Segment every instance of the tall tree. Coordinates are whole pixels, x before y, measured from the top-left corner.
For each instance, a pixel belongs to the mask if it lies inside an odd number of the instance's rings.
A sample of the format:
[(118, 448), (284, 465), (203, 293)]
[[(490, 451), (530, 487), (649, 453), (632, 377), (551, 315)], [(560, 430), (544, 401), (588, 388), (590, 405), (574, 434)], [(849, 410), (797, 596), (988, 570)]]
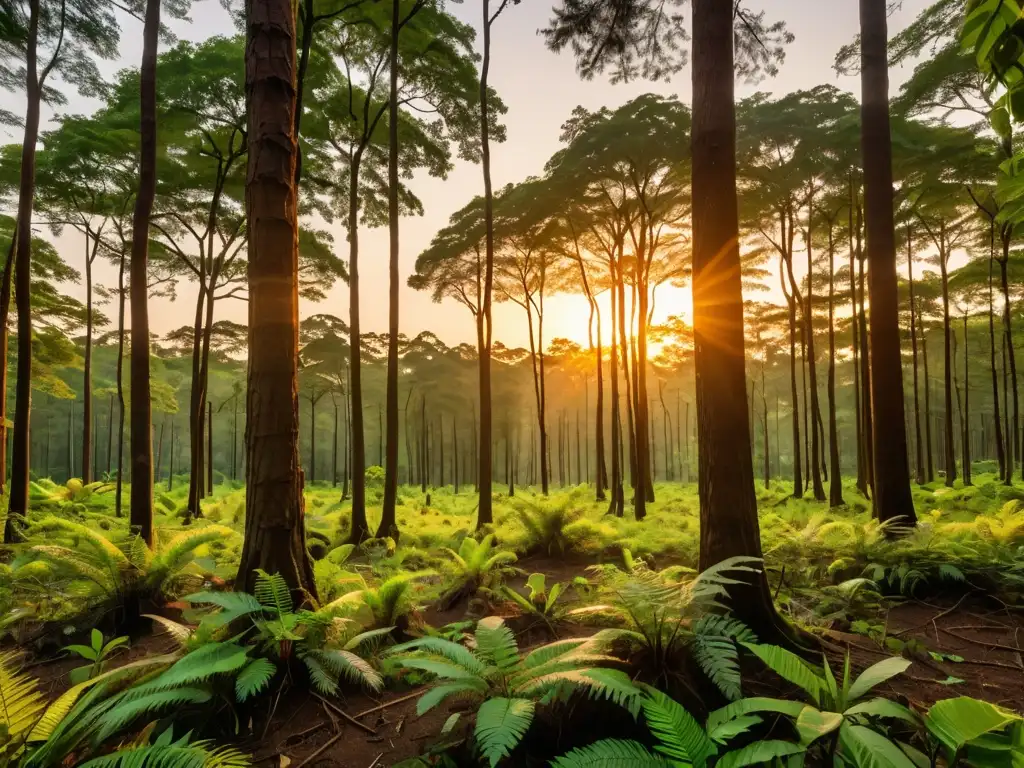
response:
[(899, 335), (891, 139), (889, 121), (886, 1), (882, 0), (860, 0), (861, 37), (861, 122), (867, 240), (871, 310), (870, 337), (870, 403), (872, 414), (874, 505), (875, 516), (882, 521), (897, 520), (904, 525), (915, 525), (916, 516), (911, 495), (903, 397), (902, 366)]
[[(0, 79), (10, 91), (24, 89), (27, 97), (18, 194), (17, 230), (10, 260), (11, 271), (5, 270), (5, 281), (13, 279), (14, 297), (18, 315), (18, 363), (10, 496), (5, 541), (14, 535), (14, 522), (23, 519), (28, 510), (32, 371), (31, 252), (31, 230), (36, 178), (36, 155), (42, 102), (61, 98), (47, 82), (54, 73), (86, 93), (94, 93), (99, 78), (93, 56), (110, 57), (115, 53), (120, 29), (109, 5), (88, 0), (20, 0), (9, 4), (4, 15), (4, 44), (0, 51)], [(22, 122), (8, 112), (3, 115), (6, 122)], [(0, 317), (0, 321), (6, 329), (7, 317)], [(0, 363), (6, 369), (6, 359)]]
[(316, 597), (316, 586), (305, 542), (303, 486), (298, 447), (298, 202), (295, 168), (298, 153), (294, 116), (296, 105), (296, 27), (292, 4), (284, 0), (248, 0), (246, 7), (246, 92), (249, 116), (248, 125), (249, 164), (246, 183), (246, 206), (251, 234), (248, 267), (250, 298), (246, 446), (246, 508), (245, 537), (236, 584), (251, 593), (258, 569), (282, 575), (300, 603)]

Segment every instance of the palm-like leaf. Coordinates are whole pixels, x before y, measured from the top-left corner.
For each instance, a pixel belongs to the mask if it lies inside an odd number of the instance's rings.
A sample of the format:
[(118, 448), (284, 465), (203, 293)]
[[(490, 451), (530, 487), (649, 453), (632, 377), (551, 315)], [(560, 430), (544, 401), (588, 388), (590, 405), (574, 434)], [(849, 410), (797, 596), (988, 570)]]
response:
[(885, 659), (874, 664), (863, 671), (850, 686), (847, 696), (847, 703), (851, 703), (856, 701), (876, 686), (904, 672), (911, 665), (911, 661), (898, 656)]
[(565, 755), (555, 759), (551, 764), (552, 768), (667, 768), (673, 764), (664, 758), (654, 754), (638, 742), (613, 739), (605, 739), (584, 747), (575, 749)]
[(814, 702), (820, 706), (824, 686), (822, 678), (812, 671), (802, 659), (791, 652), (778, 646), (743, 643), (742, 645), (753, 653), (774, 672), (785, 680), (803, 689)]

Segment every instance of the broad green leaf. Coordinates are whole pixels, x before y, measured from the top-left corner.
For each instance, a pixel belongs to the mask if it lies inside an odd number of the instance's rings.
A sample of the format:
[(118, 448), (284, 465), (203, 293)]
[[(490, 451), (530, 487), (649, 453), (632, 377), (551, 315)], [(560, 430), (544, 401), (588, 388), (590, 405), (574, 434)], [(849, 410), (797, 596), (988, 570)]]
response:
[(845, 757), (858, 768), (916, 768), (914, 762), (893, 742), (881, 734), (867, 727), (843, 723), (839, 733), (839, 741), (840, 749)]
[(937, 702), (929, 710), (925, 718), (925, 722), (929, 732), (945, 746), (952, 756), (956, 755), (966, 744), (986, 734), (1001, 730), (1011, 723), (1020, 720), (1019, 716), (986, 702), (968, 697), (958, 697)]
[(820, 705), (823, 688), (822, 679), (809, 668), (806, 663), (795, 654), (785, 649), (776, 646), (747, 643), (742, 643), (743, 646), (753, 653), (773, 671), (782, 678), (804, 690), (816, 704)]
[(805, 747), (796, 743), (778, 740), (766, 740), (756, 742), (726, 754), (716, 763), (716, 768), (741, 768), (752, 765), (771, 762), (776, 758), (799, 754), (805, 752)]
[(800, 713), (796, 721), (796, 725), (802, 744), (809, 745), (819, 738), (831, 733), (841, 726), (843, 722), (843, 715), (835, 712), (823, 712), (808, 705)]
[(864, 715), (878, 717), (901, 719), (914, 724), (919, 723), (920, 719), (912, 710), (896, 702), (881, 698), (877, 698), (855, 705), (842, 713), (847, 717), (858, 715)]
[(876, 686), (897, 675), (901, 674), (913, 663), (909, 660), (901, 657), (891, 657), (876, 663), (862, 672), (850, 686), (848, 700), (851, 703), (863, 696)]
[(719, 725), (712, 731), (709, 730), (708, 735), (712, 740), (720, 744), (724, 744), (730, 739), (745, 732), (762, 721), (760, 716), (751, 714), (740, 716)]
[(706, 727), (710, 733), (716, 733), (724, 724), (733, 719), (753, 713), (773, 713), (786, 715), (793, 718), (797, 718), (806, 705), (801, 702), (767, 697), (749, 697), (734, 702), (710, 713)]

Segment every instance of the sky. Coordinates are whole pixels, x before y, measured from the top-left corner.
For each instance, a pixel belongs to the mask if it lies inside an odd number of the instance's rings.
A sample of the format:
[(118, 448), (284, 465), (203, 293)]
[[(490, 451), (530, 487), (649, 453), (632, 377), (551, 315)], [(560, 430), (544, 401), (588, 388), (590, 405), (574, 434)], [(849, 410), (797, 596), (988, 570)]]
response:
[[(542, 172), (545, 162), (559, 147), (560, 126), (578, 104), (592, 111), (603, 106), (615, 107), (647, 92), (674, 95), (689, 104), (691, 89), (687, 68), (668, 83), (634, 82), (612, 85), (605, 80), (580, 81), (571, 54), (549, 52), (538, 32), (551, 16), (551, 0), (526, 0), (508, 8), (493, 27), (490, 81), (507, 106), (507, 141), (492, 147), (492, 173), (495, 189)], [(410, 290), (403, 282), (414, 269), (415, 259), (454, 212), (483, 191), (481, 166), (460, 161), (446, 180), (418, 176), (411, 185), (424, 204), (424, 216), (401, 219), (401, 331), (410, 336), (429, 329), (449, 345), (475, 340), (469, 310), (453, 301), (434, 305), (429, 294)], [(859, 30), (858, 3), (854, 0), (753, 0), (751, 6), (768, 10), (768, 20), (784, 19), (795, 37), (778, 76), (754, 86), (739, 85), (738, 99), (760, 90), (781, 94), (829, 82), (857, 94), (859, 79), (838, 77), (832, 68), (834, 54)], [(360, 230), (361, 319), (364, 332), (381, 332), (387, 329), (388, 229), (366, 230)], [(586, 344), (588, 305), (582, 296), (562, 296), (546, 300), (545, 341), (562, 336)], [(202, 0), (193, 6), (190, 23), (170, 24), (180, 38), (196, 40), (235, 32), (218, 0)], [(150, 304), (152, 331), (163, 334), (186, 323), (194, 311), (195, 289), (181, 283), (175, 301), (156, 298)], [(495, 338), (510, 346), (524, 346), (529, 342), (521, 307), (500, 303), (494, 310)], [(120, 59), (102, 67), (111, 74), (121, 67), (136, 66), (141, 57), (141, 24), (129, 19), (123, 25)], [(322, 303), (301, 302), (300, 316), (326, 312), (348, 320), (348, 286), (339, 282)], [(689, 314), (689, 288), (661, 287), (657, 293), (655, 323), (671, 314)], [(82, 269), (83, 236), (69, 231), (55, 241), (68, 263)], [(933, 0), (905, 0), (889, 21), (891, 35), (907, 24)], [(455, 16), (480, 29), (481, 3), (472, 0), (448, 6)], [(218, 301), (216, 318), (245, 322), (247, 309), (243, 301)], [(89, 113), (97, 104), (73, 93), (64, 113)], [(0, 107), (24, 113), (23, 94), (0, 94)], [(116, 268), (105, 264), (97, 270), (97, 283), (116, 285)], [(892, 93), (912, 70), (908, 68), (890, 71)], [(334, 226), (335, 242), (340, 254), (347, 257), (344, 229)], [(82, 286), (67, 286), (68, 293), (84, 299)], [(8, 141), (20, 142), (21, 135), (10, 134)]]

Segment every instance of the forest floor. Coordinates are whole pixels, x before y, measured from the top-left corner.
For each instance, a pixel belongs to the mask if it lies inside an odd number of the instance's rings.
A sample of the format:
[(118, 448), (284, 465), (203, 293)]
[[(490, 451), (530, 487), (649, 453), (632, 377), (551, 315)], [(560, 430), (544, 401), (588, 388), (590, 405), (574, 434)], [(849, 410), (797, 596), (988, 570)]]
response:
[[(914, 489), (921, 524), (912, 535), (892, 538), (870, 518), (868, 502), (851, 486), (846, 487), (847, 507), (830, 511), (824, 503), (790, 498), (783, 483), (759, 489), (760, 518), (768, 582), (783, 614), (818, 636), (835, 670), (846, 650), (856, 671), (896, 653), (914, 661), (907, 672), (882, 686), (881, 694), (920, 709), (942, 699), (968, 695), (1024, 713), (1024, 580), (1020, 549), (1024, 542), (1024, 486), (1005, 487), (979, 473), (976, 487), (947, 489), (938, 484)], [(566, 601), (575, 606), (598, 602), (602, 569), (632, 569), (634, 561), (654, 570), (694, 566), (699, 537), (694, 486), (659, 485), (645, 522), (609, 517), (587, 488), (554, 491), (549, 499), (519, 488), (515, 498), (496, 498), (496, 545), (519, 553), (515, 572), (505, 576), (504, 586), (523, 594), (530, 574), (544, 574), (548, 585), (563, 584)], [(237, 746), (251, 753), (255, 764), (280, 768), (335, 766), (342, 768), (387, 768), (421, 753), (434, 742), (452, 709), (444, 706), (418, 718), (415, 701), (422, 690), (399, 681), (377, 696), (351, 689), (328, 701), (299, 686), (283, 685), (247, 714)], [(413, 594), (411, 626), (440, 628), (483, 615), (501, 615), (517, 635), (521, 650), (555, 640), (542, 621), (524, 615), (494, 589), (442, 609), (437, 599), (452, 571), (446, 548), (458, 549), (472, 527), (476, 507), (473, 493), (439, 489), (425, 499), (416, 488), (401, 489), (400, 541), (375, 540), (338, 564), (328, 557), (316, 563), (321, 599), (331, 599), (340, 567), (356, 572), (366, 584), (379, 584), (398, 573), (424, 573)], [(345, 539), (348, 507), (334, 488), (323, 485), (307, 489), (307, 524), (311, 545), (319, 538), (330, 551)], [(41, 513), (82, 519), (116, 541), (122, 522), (109, 516), (109, 496), (92, 504), (54, 493), (55, 501), (40, 503)], [(68, 688), (68, 673), (83, 661), (54, 656), (52, 642), (26, 665), (50, 699)], [(194, 563), (209, 585), (227, 584), (236, 567), (238, 539), (196, 549)], [(224, 486), (205, 503), (206, 524), (239, 530), (243, 521), (244, 489)], [(169, 651), (174, 641), (144, 624), (115, 664)], [(158, 539), (170, 541), (182, 530), (178, 517), (183, 487), (161, 495)], [(576, 623), (554, 622), (559, 638), (586, 636), (610, 625), (605, 621)], [(755, 670), (748, 683), (754, 693), (777, 694), (778, 679)], [(76, 640), (87, 627), (67, 625), (64, 640)], [(171, 602), (160, 613), (181, 620), (180, 604)], [(67, 611), (69, 603), (56, 601), (48, 607)]]

